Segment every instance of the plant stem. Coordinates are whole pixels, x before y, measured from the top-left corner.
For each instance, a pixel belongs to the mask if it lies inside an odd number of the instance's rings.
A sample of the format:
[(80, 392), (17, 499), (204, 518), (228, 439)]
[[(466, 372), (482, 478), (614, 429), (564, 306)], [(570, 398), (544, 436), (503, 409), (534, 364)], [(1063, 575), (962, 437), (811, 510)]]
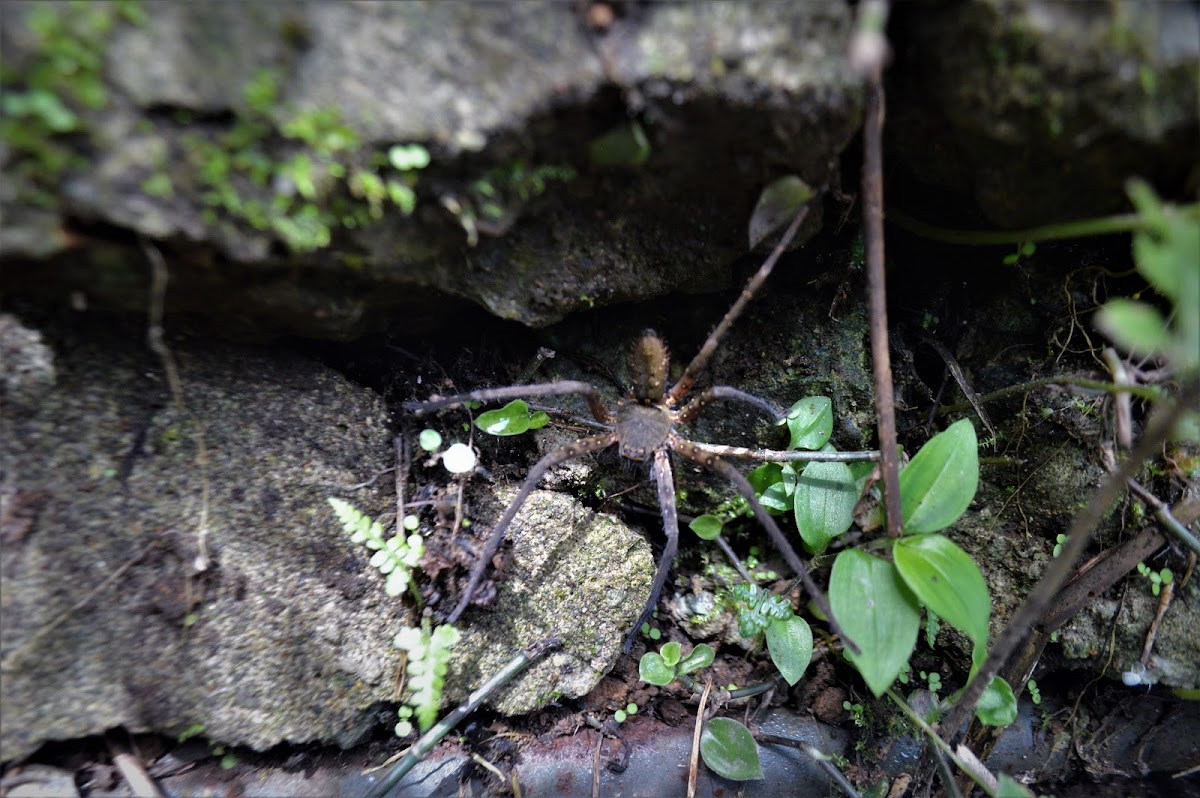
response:
[(1168, 531), (1175, 535), (1181, 542), (1198, 554), (1200, 554), (1200, 542), (1172, 512), (1170, 506), (1160, 500), (1141, 485), (1133, 479), (1128, 479), (1127, 484), (1131, 492), (1140, 500), (1154, 510), (1156, 517)]
[[(902, 228), (923, 237), (947, 243), (980, 246), (1002, 245), (1076, 238), (1141, 231), (1148, 228), (1148, 224), (1141, 214), (1135, 213), (1081, 220), (1018, 230), (962, 230), (942, 227), (922, 222), (893, 207), (887, 209), (888, 220)], [(1176, 206), (1175, 211), (1184, 217), (1200, 218), (1200, 203)]]

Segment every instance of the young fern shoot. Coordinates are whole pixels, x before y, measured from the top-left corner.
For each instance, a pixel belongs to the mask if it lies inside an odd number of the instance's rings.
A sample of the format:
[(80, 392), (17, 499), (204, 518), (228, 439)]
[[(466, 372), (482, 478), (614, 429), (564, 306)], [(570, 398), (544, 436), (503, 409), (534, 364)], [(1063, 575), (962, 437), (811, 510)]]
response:
[[(746, 478), (708, 445), (684, 439), (676, 430), (678, 426), (694, 419), (707, 405), (717, 400), (739, 401), (757, 408), (775, 420), (781, 413), (767, 401), (730, 386), (714, 386), (685, 401), (719, 345), (721, 339), (765, 281), (807, 217), (808, 205), (799, 211), (774, 248), (673, 386), (667, 386), (669, 360), (666, 345), (653, 331), (646, 331), (634, 344), (630, 365), (634, 386), (610, 413), (596, 388), (587, 382), (568, 381), (482, 390), (405, 404), (405, 408), (418, 414), (474, 401), (482, 402), (544, 395), (583, 394), (601, 432), (550, 451), (533, 466), (522, 486), (493, 529), (470, 574), (467, 586), (447, 620), (453, 624), (467, 610), (512, 520), (545, 473), (560, 463), (616, 445), (620, 456), (636, 462), (649, 462), (659, 501), (666, 540), (647, 603), (624, 643), (627, 652), (640, 628), (653, 612), (667, 579), (679, 542), (672, 452), (726, 478), (750, 505), (755, 515), (831, 625), (851, 650), (858, 650), (853, 641), (846, 639), (824, 596), (780, 528), (762, 506)], [(826, 459), (825, 453), (790, 453), (783, 459)], [(764, 460), (783, 453), (757, 450)], [(733, 456), (746, 456), (743, 449)]]

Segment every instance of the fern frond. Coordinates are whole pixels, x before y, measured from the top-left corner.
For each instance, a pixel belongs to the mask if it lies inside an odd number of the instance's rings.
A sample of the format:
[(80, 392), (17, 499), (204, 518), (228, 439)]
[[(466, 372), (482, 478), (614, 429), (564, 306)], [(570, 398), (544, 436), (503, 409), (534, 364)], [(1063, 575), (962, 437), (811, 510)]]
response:
[(350, 533), (352, 542), (363, 544), (375, 551), (369, 563), (386, 576), (385, 591), (390, 596), (399, 596), (406, 590), (411, 580), (412, 569), (417, 565), (424, 552), (422, 536), (415, 534), (405, 537), (401, 533), (385, 540), (381, 524), (367, 516), (351, 503), (331, 496), (328, 500), (346, 532)]

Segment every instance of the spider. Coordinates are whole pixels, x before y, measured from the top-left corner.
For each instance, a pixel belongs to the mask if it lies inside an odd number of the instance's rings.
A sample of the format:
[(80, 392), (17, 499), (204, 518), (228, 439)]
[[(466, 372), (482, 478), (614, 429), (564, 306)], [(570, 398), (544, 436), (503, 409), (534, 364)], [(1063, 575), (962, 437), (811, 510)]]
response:
[(713, 445), (688, 440), (678, 435), (677, 425), (689, 423), (713, 400), (735, 400), (755, 406), (777, 421), (784, 417), (768, 401), (729, 386), (712, 386), (685, 402), (686, 397), (718, 347), (718, 343), (768, 277), (778, 259), (794, 237), (807, 213), (808, 205), (798, 213), (777, 244), (675, 383), (667, 387), (669, 358), (665, 343), (652, 331), (645, 331), (633, 346), (630, 368), (633, 386), (611, 413), (592, 384), (581, 381), (564, 381), (479, 390), (420, 402), (404, 402), (404, 408), (419, 414), (472, 401), (485, 402), (534, 396), (582, 394), (601, 432), (549, 451), (532, 467), (522, 487), (497, 522), (471, 571), (468, 584), (446, 622), (454, 624), (470, 604), (511, 522), (539, 481), (550, 469), (569, 460), (616, 445), (620, 456), (636, 462), (649, 462), (651, 476), (656, 485), (666, 539), (646, 605), (626, 639), (624, 649), (628, 652), (639, 629), (655, 609), (677, 551), (678, 531), (672, 452), (726, 478), (748, 502), (782, 555), (846, 645), (857, 652), (853, 641), (847, 640), (821, 592), (779, 527), (759, 502), (749, 481), (722, 456), (749, 457), (765, 460), (836, 460), (875, 459), (878, 453), (786, 452)]

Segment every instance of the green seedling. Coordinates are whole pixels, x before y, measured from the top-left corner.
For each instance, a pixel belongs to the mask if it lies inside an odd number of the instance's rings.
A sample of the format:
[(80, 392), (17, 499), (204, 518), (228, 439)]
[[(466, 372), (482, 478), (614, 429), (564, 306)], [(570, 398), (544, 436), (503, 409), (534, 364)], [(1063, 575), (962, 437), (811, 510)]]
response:
[(1158, 596), (1164, 586), (1173, 582), (1173, 573), (1170, 569), (1165, 567), (1158, 571), (1152, 569), (1143, 562), (1137, 564), (1137, 569), (1139, 573), (1150, 581), (1153, 595)]

